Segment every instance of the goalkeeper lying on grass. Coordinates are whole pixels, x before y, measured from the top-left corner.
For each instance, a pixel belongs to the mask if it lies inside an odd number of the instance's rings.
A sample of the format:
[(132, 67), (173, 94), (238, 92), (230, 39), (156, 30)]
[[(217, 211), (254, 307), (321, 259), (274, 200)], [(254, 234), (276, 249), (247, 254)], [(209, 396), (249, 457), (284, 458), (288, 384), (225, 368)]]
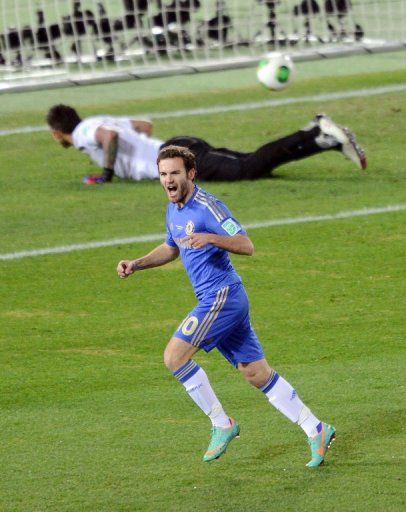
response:
[(114, 176), (137, 181), (145, 179), (158, 179), (157, 159), (160, 149), (173, 144), (189, 148), (196, 158), (198, 180), (216, 181), (251, 180), (270, 176), (273, 169), (283, 164), (330, 150), (336, 150), (355, 163), (358, 168), (365, 169), (367, 164), (365, 153), (357, 143), (354, 134), (347, 128), (339, 126), (324, 114), (317, 115), (306, 127), (285, 137), (267, 143), (253, 152), (240, 152), (225, 148), (215, 148), (201, 138), (187, 136), (176, 136), (165, 141), (152, 137), (152, 123), (145, 120), (137, 120), (106, 116), (94, 116), (82, 120), (74, 108), (64, 105), (55, 105), (49, 111), (46, 118), (54, 139), (66, 148), (72, 146), (85, 153), (103, 170), (103, 174), (88, 176), (84, 179), (84, 183), (91, 184), (111, 182)]

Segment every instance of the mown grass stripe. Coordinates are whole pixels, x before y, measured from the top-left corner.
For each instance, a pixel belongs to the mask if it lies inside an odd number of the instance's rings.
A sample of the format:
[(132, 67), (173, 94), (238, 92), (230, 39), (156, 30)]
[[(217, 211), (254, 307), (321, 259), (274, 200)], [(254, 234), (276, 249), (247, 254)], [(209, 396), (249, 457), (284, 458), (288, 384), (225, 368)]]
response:
[[(166, 234), (162, 233), (155, 233), (130, 237), (68, 245), (52, 247), (0, 254), (0, 260), (5, 261), (19, 259), (27, 257), (35, 257), (44, 255), (65, 253), (75, 251), (99, 248), (119, 245), (139, 243), (164, 240)], [(335, 220), (349, 218), (401, 211), (406, 210), (406, 204), (398, 204), (379, 207), (373, 207), (354, 210), (343, 211), (331, 214), (325, 214), (268, 220), (244, 224), (245, 229), (256, 229), (294, 224)]]
[[(333, 101), (343, 99), (378, 95), (389, 93), (406, 91), (406, 84), (396, 84), (386, 86), (333, 92), (329, 93), (315, 95), (292, 97), (266, 100), (227, 105), (221, 105), (210, 107), (180, 110), (169, 112), (141, 113), (127, 116), (125, 117), (148, 117), (152, 119), (162, 119), (225, 113), (229, 112), (251, 110), (261, 108), (276, 107), (300, 103), (327, 101)], [(20, 135), (20, 134), (46, 131), (49, 129), (45, 124), (40, 126), (24, 126), (11, 129), (0, 130), (0, 136)]]

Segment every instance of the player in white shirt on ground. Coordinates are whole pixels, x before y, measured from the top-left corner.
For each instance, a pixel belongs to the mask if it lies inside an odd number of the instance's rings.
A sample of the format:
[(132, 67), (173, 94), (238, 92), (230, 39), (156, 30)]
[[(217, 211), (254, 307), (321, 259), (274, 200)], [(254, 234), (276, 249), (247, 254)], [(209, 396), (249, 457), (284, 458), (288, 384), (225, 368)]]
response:
[(177, 136), (165, 141), (152, 137), (152, 122), (145, 120), (137, 120), (106, 116), (94, 116), (82, 120), (74, 108), (64, 105), (56, 105), (49, 110), (46, 118), (54, 139), (64, 147), (72, 146), (85, 153), (103, 170), (103, 174), (88, 176), (84, 181), (88, 184), (110, 182), (114, 175), (130, 180), (159, 179), (156, 164), (159, 151), (162, 147), (174, 144), (190, 149), (196, 156), (198, 179), (206, 181), (221, 181), (250, 180), (270, 176), (273, 169), (283, 164), (329, 150), (336, 150), (355, 163), (358, 168), (365, 169), (367, 164), (365, 153), (357, 143), (353, 134), (348, 128), (340, 127), (324, 114), (317, 115), (306, 127), (285, 137), (266, 143), (253, 152), (242, 152), (224, 148), (215, 148), (201, 138), (187, 136)]

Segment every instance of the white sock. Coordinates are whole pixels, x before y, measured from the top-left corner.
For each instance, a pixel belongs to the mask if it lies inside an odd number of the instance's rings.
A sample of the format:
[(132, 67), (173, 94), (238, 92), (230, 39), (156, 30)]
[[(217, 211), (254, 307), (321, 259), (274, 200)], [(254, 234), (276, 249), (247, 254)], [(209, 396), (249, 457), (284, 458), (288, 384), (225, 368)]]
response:
[(295, 389), (284, 379), (274, 371), (265, 385), (260, 388), (267, 397), (270, 403), (283, 414), (293, 422), (298, 424), (304, 430), (308, 437), (314, 437), (318, 432), (317, 428), (320, 424), (320, 420), (314, 416), (310, 410), (303, 403), (298, 396)]
[(184, 385), (187, 392), (192, 399), (209, 418), (214, 426), (222, 428), (226, 428), (230, 426), (230, 420), (224, 411), (211, 386), (206, 373), (195, 361), (191, 360), (172, 374)]

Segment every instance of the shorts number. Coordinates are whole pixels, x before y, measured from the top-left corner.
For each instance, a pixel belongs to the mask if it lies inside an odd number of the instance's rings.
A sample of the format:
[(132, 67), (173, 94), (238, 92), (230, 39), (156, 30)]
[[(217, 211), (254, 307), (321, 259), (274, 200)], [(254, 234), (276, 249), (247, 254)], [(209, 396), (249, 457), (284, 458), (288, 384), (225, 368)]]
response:
[(181, 329), (182, 333), (187, 336), (188, 336), (194, 333), (198, 325), (198, 318), (193, 316), (186, 318), (182, 324)]

